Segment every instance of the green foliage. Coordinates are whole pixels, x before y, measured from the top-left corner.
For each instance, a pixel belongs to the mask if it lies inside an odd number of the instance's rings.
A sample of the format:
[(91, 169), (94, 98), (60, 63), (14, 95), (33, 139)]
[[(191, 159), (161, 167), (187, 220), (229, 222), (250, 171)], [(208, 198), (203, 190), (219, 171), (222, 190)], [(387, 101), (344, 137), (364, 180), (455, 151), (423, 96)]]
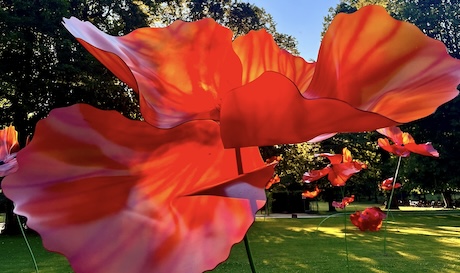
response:
[(160, 11), (153, 17), (152, 22), (168, 25), (175, 20), (194, 21), (208, 17), (212, 18), (221, 24), (231, 29), (236, 37), (247, 33), (252, 30), (256, 30), (264, 28), (272, 35), (279, 46), (293, 54), (298, 55), (297, 42), (293, 36), (277, 32), (275, 23), (272, 16), (263, 9), (253, 4), (239, 1), (225, 0), (167, 0), (163, 1), (156, 1), (161, 3), (159, 7)]
[(36, 122), (47, 115), (51, 109), (81, 102), (85, 102), (104, 109), (115, 109), (132, 118), (138, 117), (138, 110), (133, 93), (81, 47), (75, 39), (62, 26), (62, 17), (77, 16), (81, 19), (91, 21), (97, 26), (113, 34), (124, 34), (136, 28), (146, 25), (146, 17), (137, 11), (137, 5), (127, 1), (73, 1), (55, 0), (45, 1), (1, 0), (0, 5), (0, 27), (9, 31), (0, 36), (0, 80), (1, 84), (0, 103), (0, 125), (13, 123), (20, 134), (20, 142), (24, 145), (25, 138), (33, 132)]

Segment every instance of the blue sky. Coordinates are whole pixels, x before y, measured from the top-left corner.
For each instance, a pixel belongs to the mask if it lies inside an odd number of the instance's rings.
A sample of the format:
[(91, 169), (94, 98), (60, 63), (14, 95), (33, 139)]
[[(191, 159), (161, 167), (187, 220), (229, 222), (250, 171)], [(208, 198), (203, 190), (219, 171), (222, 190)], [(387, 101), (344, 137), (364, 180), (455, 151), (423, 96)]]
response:
[(265, 9), (269, 13), (272, 15), (274, 20), (277, 24), (277, 31), (294, 36), (298, 42), (298, 48), (302, 57), (306, 60), (316, 60), (320, 42), (320, 36), (322, 29), (323, 18), (327, 15), (330, 7), (335, 7), (341, 0), (247, 0), (247, 1)]

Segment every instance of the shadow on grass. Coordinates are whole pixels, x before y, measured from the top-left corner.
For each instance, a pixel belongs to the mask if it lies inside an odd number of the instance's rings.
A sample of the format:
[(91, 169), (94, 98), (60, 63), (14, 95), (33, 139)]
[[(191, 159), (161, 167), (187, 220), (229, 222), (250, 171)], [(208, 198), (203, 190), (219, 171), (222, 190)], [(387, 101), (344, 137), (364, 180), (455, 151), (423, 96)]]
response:
[[(455, 273), (460, 271), (460, 262), (457, 257), (460, 250), (460, 216), (458, 212), (453, 214), (443, 215), (412, 215), (395, 213), (389, 223), (387, 237), (387, 250), (385, 256), (383, 252), (383, 231), (377, 232), (361, 232), (347, 221), (347, 238), (350, 272), (366, 273), (431, 272)], [(253, 255), (258, 272), (347, 272), (344, 232), (344, 219), (340, 217), (335, 217), (327, 220), (317, 229), (320, 219), (269, 219), (258, 221), (254, 224), (249, 233)], [(229, 259), (212, 272), (250, 272), (242, 245), (236, 245), (233, 250)]]
[[(460, 272), (460, 262), (458, 258), (460, 251), (460, 210), (440, 215), (439, 212), (429, 213), (414, 213), (394, 212), (390, 218), (387, 236), (387, 254), (383, 254), (383, 232), (361, 232), (347, 221), (347, 237), (350, 271), (354, 273), (397, 273), (402, 272), (455, 273)], [(258, 219), (251, 228), (248, 234), (254, 260), (258, 273), (278, 273), (305, 272), (324, 273), (347, 272), (344, 232), (344, 217), (331, 217), (318, 228), (321, 218), (301, 219)], [(22, 237), (15, 237), (0, 235), (0, 273), (33, 273), (33, 265)], [(72, 271), (65, 258), (59, 255), (47, 252), (42, 246), (39, 236), (30, 236), (29, 239), (36, 256), (41, 273), (68, 273)], [(242, 273), (251, 273), (243, 243), (235, 245), (228, 260), (210, 272), (217, 273)]]

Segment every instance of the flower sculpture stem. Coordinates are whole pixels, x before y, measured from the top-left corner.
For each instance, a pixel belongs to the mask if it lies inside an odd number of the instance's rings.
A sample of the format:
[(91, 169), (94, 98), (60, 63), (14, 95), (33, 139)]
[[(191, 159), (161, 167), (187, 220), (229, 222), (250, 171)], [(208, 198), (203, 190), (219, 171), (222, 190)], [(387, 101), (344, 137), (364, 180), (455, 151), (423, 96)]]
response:
[(244, 239), (245, 247), (248, 258), (252, 273), (256, 273), (256, 271), (255, 266), (253, 261), (251, 252), (249, 244), (249, 241), (246, 234), (244, 237)]
[(394, 194), (395, 186), (401, 163), (402, 156), (399, 156), (399, 158), (397, 166), (393, 180), (392, 188), (389, 199), (387, 205), (387, 216), (384, 221), (385, 228), (384, 229), (384, 255), (386, 255), (386, 243), (388, 220), (390, 212), (390, 208), (392, 203), (392, 199)]
[[(344, 213), (344, 238), (345, 242), (346, 258), (346, 264), (347, 272), (349, 273), (349, 256), (348, 252), (347, 235), (347, 218), (346, 207), (345, 205), (343, 209)], [(345, 194), (344, 187), (341, 187), (342, 193), (342, 198), (345, 198)]]
[(20, 229), (25, 242), (30, 254), (35, 268), (35, 272), (38, 273), (39, 273), (39, 271), (37, 263), (35, 257), (28, 240), (24, 231), (24, 229), (21, 222), (19, 215), (16, 215), (18, 224), (19, 224)]
[[(252, 273), (256, 273), (256, 271), (252, 256), (249, 244), (249, 241), (247, 237), (247, 233), (246, 235), (245, 233), (244, 240), (245, 247)], [(243, 170), (241, 154), (241, 149), (239, 148), (235, 148), (235, 152), (237, 164), (238, 173), (239, 175), (243, 174)]]

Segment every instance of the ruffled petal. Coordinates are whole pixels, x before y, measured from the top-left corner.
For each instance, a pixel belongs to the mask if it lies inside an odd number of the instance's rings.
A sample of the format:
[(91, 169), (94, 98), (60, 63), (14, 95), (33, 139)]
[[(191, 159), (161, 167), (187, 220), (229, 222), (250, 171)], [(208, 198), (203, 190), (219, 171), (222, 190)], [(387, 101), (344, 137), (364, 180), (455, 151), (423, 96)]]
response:
[(437, 150), (433, 147), (431, 143), (420, 144), (412, 143), (408, 143), (410, 144), (406, 144), (404, 147), (411, 152), (426, 156), (439, 157), (439, 154)]
[(2, 185), (6, 195), (16, 203), (16, 212), (27, 217), (29, 226), (41, 234), (45, 247), (65, 255), (76, 272), (202, 272), (213, 268), (227, 257), (232, 245), (241, 240), (254, 219), (254, 214), (265, 202), (264, 186), (273, 175), (273, 165), (265, 165), (256, 147), (240, 149), (241, 161), (236, 160), (236, 150), (223, 148), (220, 139), (218, 124), (211, 121), (193, 121), (168, 130), (156, 129), (145, 122), (128, 120), (114, 111), (102, 111), (86, 105), (75, 105), (70, 107), (53, 110), (49, 117), (39, 122), (34, 138), (29, 145), (18, 153), (19, 171), (5, 178)]
[(347, 162), (349, 163), (345, 163), (335, 164), (331, 166), (332, 170), (328, 175), (328, 179), (333, 186), (343, 186), (345, 185), (347, 180), (354, 174), (360, 172), (361, 168), (356, 167), (360, 165), (357, 165), (353, 162)]
[(403, 133), (400, 129), (400, 128), (396, 126), (391, 126), (393, 127), (390, 127), (378, 129), (376, 131), (390, 139), (396, 144), (400, 145), (405, 144), (403, 137)]
[(343, 158), (344, 157), (340, 154), (322, 153), (318, 154), (315, 154), (315, 157), (317, 157), (319, 156), (328, 158), (330, 162), (332, 165), (336, 164), (340, 164), (342, 162)]
[(362, 231), (377, 231), (381, 229), (383, 219), (385, 219), (386, 215), (380, 208), (376, 207), (367, 208), (361, 212), (358, 211), (350, 215), (350, 219), (352, 223)]
[(294, 56), (286, 51), (279, 48), (271, 35), (264, 30), (251, 31), (246, 35), (241, 36), (235, 39), (233, 43), (233, 47), (243, 66), (242, 83), (246, 84), (254, 80), (267, 71), (278, 72), (288, 78), (296, 85), (299, 90), (306, 90), (311, 81), (315, 67), (315, 63), (306, 62), (303, 58)]
[(0, 177), (4, 177), (13, 173), (17, 171), (18, 169), (18, 165), (16, 157), (15, 159), (16, 154), (11, 154), (13, 155), (8, 155), (7, 157), (3, 159), (0, 165)]
[(334, 201), (332, 202), (332, 206), (338, 208), (343, 209), (351, 203), (354, 202), (354, 195), (353, 195), (349, 197), (344, 197), (341, 202)]
[(0, 131), (0, 161), (2, 161), (9, 155), (18, 151), (20, 147), (19, 148), (18, 138), (18, 134), (14, 126), (8, 126)]
[(144, 28), (138, 29), (127, 35), (120, 37), (111, 36), (104, 33), (88, 22), (83, 22), (73, 17), (64, 20), (66, 28), (81, 42), (84, 47), (119, 78), (139, 93), (141, 111), (146, 121), (160, 128), (170, 128), (187, 121), (195, 119), (214, 119), (220, 103), (220, 97), (231, 89), (241, 85), (241, 64), (232, 47), (232, 32), (228, 29), (219, 25), (213, 19), (205, 19), (191, 23), (177, 21), (165, 28)]
[(327, 167), (320, 170), (313, 170), (309, 172), (305, 172), (303, 175), (303, 182), (308, 183), (310, 183), (316, 181), (325, 176), (328, 175), (331, 170), (331, 168), (329, 167)]
[(390, 153), (394, 154), (398, 156), (404, 157), (408, 157), (410, 155), (410, 151), (405, 147), (407, 146), (402, 146), (394, 144), (390, 144), (389, 140), (385, 138), (379, 138), (378, 141), (378, 146), (384, 150), (385, 150)]
[(386, 179), (382, 182), (381, 187), (382, 190), (386, 190), (388, 191), (394, 189), (400, 188), (402, 185), (399, 183), (394, 183), (394, 187), (393, 184), (393, 177)]
[(353, 161), (352, 158), (351, 152), (346, 148), (343, 148), (342, 153), (342, 162), (344, 163), (348, 163)]
[(225, 147), (266, 146), (284, 143), (296, 143), (308, 141), (322, 134), (341, 132), (358, 132), (396, 125), (396, 122), (378, 114), (362, 111), (345, 102), (334, 99), (327, 98), (305, 99), (291, 80), (276, 72), (265, 72), (257, 79), (229, 93), (223, 98), (220, 116), (222, 137)]
[(321, 191), (317, 186), (316, 186), (314, 190), (312, 191), (308, 191), (308, 190), (303, 192), (302, 195), (303, 197), (312, 199), (316, 197)]
[(434, 112), (438, 106), (454, 98), (458, 93), (457, 86), (460, 82), (460, 61), (449, 56), (445, 47), (441, 42), (430, 38), (425, 35), (414, 25), (391, 18), (381, 6), (367, 6), (352, 14), (338, 14), (332, 22), (322, 41), (314, 76), (309, 87), (303, 94), (307, 98), (322, 98), (327, 97), (342, 100), (359, 109), (376, 113), (401, 123), (412, 121), (426, 116)]

